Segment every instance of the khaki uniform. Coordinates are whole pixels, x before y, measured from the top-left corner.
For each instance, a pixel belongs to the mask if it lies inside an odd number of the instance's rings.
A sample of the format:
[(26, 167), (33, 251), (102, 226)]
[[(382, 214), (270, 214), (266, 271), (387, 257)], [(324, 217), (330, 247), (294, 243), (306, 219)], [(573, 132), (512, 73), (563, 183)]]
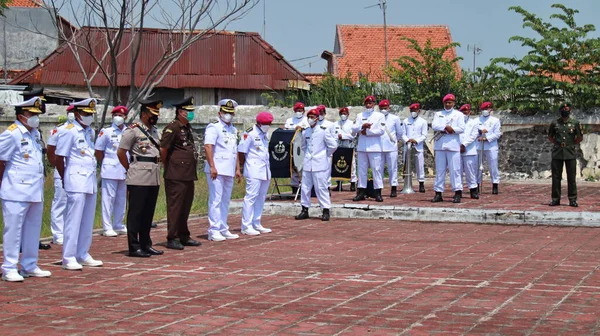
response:
[(559, 118), (552, 122), (549, 129), (549, 137), (554, 139), (557, 142), (553, 145), (552, 152), (552, 160), (551, 164), (552, 176), (552, 201), (560, 201), (561, 195), (561, 183), (563, 167), (563, 162), (566, 167), (568, 188), (568, 199), (571, 201), (577, 201), (576, 172), (576, 139), (583, 137), (579, 122), (573, 118), (569, 118), (566, 122)]

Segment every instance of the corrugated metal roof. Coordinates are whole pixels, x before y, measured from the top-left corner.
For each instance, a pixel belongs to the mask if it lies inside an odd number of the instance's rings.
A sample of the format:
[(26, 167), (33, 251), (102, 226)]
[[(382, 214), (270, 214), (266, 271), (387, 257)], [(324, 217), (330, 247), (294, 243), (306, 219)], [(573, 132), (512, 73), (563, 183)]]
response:
[[(290, 65), (287, 61), (256, 33), (232, 32), (218, 32), (197, 41), (190, 46), (173, 65), (158, 87), (179, 88), (188, 88), (271, 89), (287, 89), (289, 80), (299, 80), (309, 82), (305, 76)], [(84, 78), (74, 57), (67, 45), (62, 45), (39, 64), (13, 80), (10, 84), (66, 85), (85, 86)], [(166, 46), (182, 44), (183, 34), (160, 29), (144, 29), (140, 54), (136, 64), (136, 85), (140, 86), (155, 64), (159, 63)], [(99, 27), (82, 27), (75, 36), (79, 44), (86, 44), (89, 40), (94, 54), (98, 60), (106, 51), (106, 34)], [(131, 63), (131, 48), (117, 56), (119, 72), (117, 86), (129, 86)], [(87, 73), (92, 73), (95, 68), (94, 60), (85, 51), (79, 50), (79, 56)], [(92, 81), (92, 86), (106, 87), (109, 82), (99, 73)], [(128, 31), (123, 34), (122, 46), (130, 46), (133, 35)], [(103, 64), (106, 70), (110, 67), (107, 59)]]

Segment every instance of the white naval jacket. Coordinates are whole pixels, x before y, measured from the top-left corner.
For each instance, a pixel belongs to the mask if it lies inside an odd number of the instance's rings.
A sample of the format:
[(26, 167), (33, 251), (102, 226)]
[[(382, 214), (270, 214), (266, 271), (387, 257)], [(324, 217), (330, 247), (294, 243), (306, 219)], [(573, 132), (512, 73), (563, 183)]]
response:
[[(498, 150), (498, 145), (497, 140), (502, 136), (501, 129), (501, 123), (499, 119), (493, 116), (483, 117), (485, 116), (481, 116), (477, 119), (478, 123), (478, 130), (482, 129), (486, 129), (488, 131), (485, 135), (487, 140), (484, 146), (484, 150)], [(481, 142), (478, 142), (477, 146), (478, 150), (481, 150)]]
[(245, 154), (244, 173), (244, 177), (247, 178), (262, 180), (270, 180), (271, 176), (269, 157), (269, 151), (267, 134), (263, 133), (255, 124), (251, 129), (247, 130), (243, 135), (237, 149), (239, 153)]
[[(340, 120), (336, 122), (334, 128), (333, 127), (335, 137), (338, 141), (339, 147), (350, 148), (354, 148), (354, 140), (355, 136), (352, 134), (352, 130), (353, 122), (349, 119), (344, 121)], [(341, 139), (337, 136), (341, 133)]]
[[(60, 124), (56, 126), (51, 130), (50, 135), (47, 140), (47, 145), (56, 147), (60, 133), (65, 131), (66, 126), (67, 126), (73, 122), (67, 121), (67, 122)], [(59, 174), (57, 169), (54, 169), (54, 177), (55, 181), (56, 179), (60, 180), (61, 178)]]
[(465, 130), (460, 136), (461, 145), (465, 145), (466, 151), (460, 154), (463, 156), (471, 156), (478, 155), (477, 148), (478, 126), (479, 124), (477, 119), (471, 119), (466, 116), (466, 123)]
[(453, 134), (445, 134), (434, 143), (434, 150), (454, 151), (459, 152), (460, 150), (460, 138), (459, 134), (463, 133), (465, 128), (464, 115), (462, 112), (453, 109), (450, 111), (443, 110), (435, 113), (432, 123), (432, 129), (435, 131), (445, 132), (445, 128), (448, 124), (453, 128), (454, 132)]
[[(216, 169), (219, 175), (235, 177), (237, 154), (237, 130), (232, 124), (228, 125), (220, 119), (206, 126), (204, 143), (207, 144), (214, 145), (213, 150), (213, 161)], [(210, 173), (210, 167), (207, 161), (205, 164), (205, 173)]]
[(387, 152), (398, 151), (398, 143), (402, 138), (404, 132), (401, 121), (399, 117), (390, 113), (388, 113), (387, 117), (384, 113), (384, 119), (382, 122), (382, 126), (385, 127), (385, 134), (381, 137), (382, 141), (382, 151)]
[(303, 115), (301, 118), (297, 118), (294, 116), (287, 119), (285, 124), (284, 127), (286, 130), (293, 130), (298, 126), (299, 126), (304, 129), (305, 128), (309, 127), (309, 125), (306, 116)]
[(303, 171), (312, 172), (331, 170), (331, 158), (338, 146), (337, 140), (332, 132), (324, 126), (313, 126), (302, 131), (302, 142), (301, 147), (304, 153), (303, 167)]
[(73, 123), (66, 126), (64, 131), (59, 134), (58, 141), (56, 147), (56, 155), (65, 157), (64, 184), (64, 190), (68, 192), (92, 194), (97, 192), (96, 166), (97, 162), (94, 155), (94, 131), (91, 127), (83, 128), (76, 120)]
[[(385, 134), (385, 130), (381, 124), (385, 123), (383, 114), (375, 111), (369, 112), (365, 111), (358, 114), (355, 122), (352, 127), (353, 134), (358, 135), (358, 143), (356, 149), (359, 152), (383, 152), (382, 141), (381, 137)], [(372, 123), (370, 128), (366, 130), (366, 135), (360, 134), (363, 123)]]
[[(122, 130), (117, 126), (113, 124), (112, 125), (101, 130), (95, 144), (95, 150), (104, 151), (104, 157), (102, 161), (101, 172), (101, 176), (103, 179), (124, 180), (126, 179), (126, 172), (124, 168), (121, 164), (116, 154), (121, 140), (122, 133), (125, 129)], [(129, 157), (129, 152), (126, 153)]]
[(414, 146), (417, 152), (423, 152), (424, 143), (427, 138), (428, 132), (428, 126), (427, 121), (419, 116), (416, 118), (409, 117), (405, 119), (403, 123), (404, 131), (402, 137), (405, 147), (408, 140), (413, 139), (418, 143)]

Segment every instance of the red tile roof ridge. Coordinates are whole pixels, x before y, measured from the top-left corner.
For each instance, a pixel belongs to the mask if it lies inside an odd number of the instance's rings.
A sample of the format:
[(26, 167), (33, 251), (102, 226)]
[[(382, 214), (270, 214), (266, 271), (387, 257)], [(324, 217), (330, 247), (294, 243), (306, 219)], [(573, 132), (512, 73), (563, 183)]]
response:
[(31, 8), (42, 7), (42, 6), (38, 1), (32, 0), (11, 0), (5, 5), (8, 7), (27, 7)]
[[(389, 25), (388, 23), (387, 28), (426, 28), (430, 27), (443, 28), (449, 28), (449, 26), (445, 24), (434, 24), (412, 25)], [(379, 24), (338, 24), (335, 26), (342, 27), (349, 27), (370, 28), (383, 28), (383, 25)]]

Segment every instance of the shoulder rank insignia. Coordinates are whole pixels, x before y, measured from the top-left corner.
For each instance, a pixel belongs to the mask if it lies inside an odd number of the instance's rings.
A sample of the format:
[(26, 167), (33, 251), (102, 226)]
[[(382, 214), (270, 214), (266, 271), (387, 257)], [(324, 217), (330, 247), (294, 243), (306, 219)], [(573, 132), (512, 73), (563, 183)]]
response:
[(326, 127), (324, 126), (320, 126), (321, 129), (326, 129)]
[(253, 129), (253, 127), (251, 127), (247, 129), (246, 132), (248, 133), (252, 131)]
[(215, 124), (218, 124), (219, 122), (220, 121), (216, 120), (211, 123)]
[(17, 125), (14, 123), (12, 124), (8, 127), (9, 132), (10, 131), (14, 131), (13, 130), (17, 129)]
[(129, 126), (127, 127), (132, 129), (138, 127), (138, 124), (137, 123), (133, 123), (129, 125)]
[(64, 123), (60, 123), (56, 125), (56, 129), (57, 128), (62, 126), (66, 123), (62, 122)]
[(172, 133), (173, 131), (173, 130), (169, 128), (165, 128), (164, 131), (166, 133)]
[(70, 124), (66, 126), (66, 129), (70, 129), (74, 127), (76, 125), (72, 124)]

